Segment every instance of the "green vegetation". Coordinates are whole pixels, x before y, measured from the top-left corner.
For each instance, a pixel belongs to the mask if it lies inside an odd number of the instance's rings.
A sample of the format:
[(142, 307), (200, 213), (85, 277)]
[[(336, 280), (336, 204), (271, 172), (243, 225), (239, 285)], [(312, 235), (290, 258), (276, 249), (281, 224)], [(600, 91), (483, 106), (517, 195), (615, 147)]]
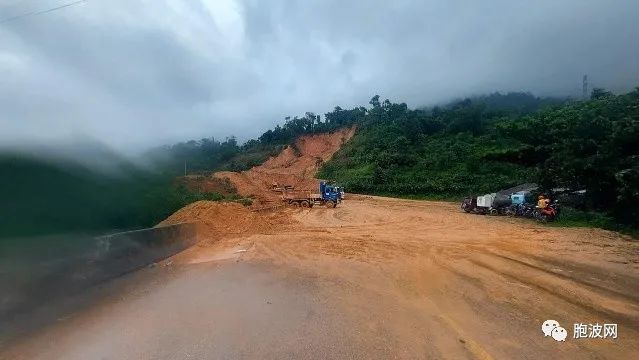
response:
[[(153, 164), (153, 170), (145, 170), (111, 154), (105, 154), (109, 169), (101, 172), (69, 161), (46, 161), (14, 154), (0, 154), (0, 168), (5, 176), (0, 177), (0, 196), (3, 205), (0, 209), (0, 238), (74, 232), (101, 232), (149, 227), (153, 226), (183, 206), (198, 200), (232, 200), (249, 206), (252, 199), (242, 199), (237, 195), (224, 196), (217, 193), (195, 192), (189, 190), (179, 181), (175, 181), (175, 177), (183, 174), (185, 161), (188, 174), (205, 174), (220, 170), (242, 171), (263, 163), (268, 157), (276, 155), (299, 135), (323, 132), (340, 128), (355, 122), (350, 117), (354, 112), (339, 112), (323, 122), (314, 114), (308, 112), (304, 118), (287, 118), (284, 125), (268, 131), (258, 138), (239, 146), (233, 137), (220, 141), (211, 138), (186, 142), (154, 149), (148, 153), (144, 160)], [(95, 167), (100, 166), (104, 159), (96, 160)]]
[[(567, 98), (561, 98), (547, 97), (543, 98), (537, 97), (529, 93), (517, 92), (512, 92), (504, 94), (497, 92), (491, 94), (476, 96), (468, 98), (470, 102), (483, 105), (488, 112), (500, 112), (512, 115), (523, 115), (532, 113), (541, 109), (564, 104), (569, 101)], [(452, 102), (444, 108), (454, 106), (467, 99), (461, 99)], [(421, 110), (427, 110), (430, 108), (424, 108)]]
[(582, 227), (591, 226), (608, 229), (612, 229), (617, 228), (617, 226), (612, 218), (601, 213), (597, 212), (579, 210), (569, 207), (561, 210), (561, 222), (549, 223), (555, 225), (569, 227)]
[(475, 100), (467, 99), (447, 106), (418, 110), (409, 110), (405, 104), (396, 104), (386, 100), (381, 104), (377, 95), (370, 101), (371, 107), (360, 120), (357, 134), (320, 171), (319, 177), (338, 181), (351, 191), (373, 194), (389, 194), (399, 196), (448, 197), (491, 192), (525, 182), (536, 181), (547, 191), (556, 188), (584, 190), (583, 201), (575, 205), (582, 214), (592, 211), (606, 215), (593, 223), (610, 228), (615, 224), (639, 227), (639, 210), (634, 204), (639, 197), (639, 153), (636, 146), (639, 142), (639, 90), (617, 96), (596, 88), (592, 100), (545, 107), (550, 103), (539, 98), (537, 112), (531, 113), (532, 106), (517, 109), (486, 105), (481, 98)]
[(152, 149), (147, 155), (147, 157), (155, 160), (162, 168), (172, 172), (175, 175), (183, 175), (185, 162), (189, 174), (209, 172), (217, 169), (229, 163), (231, 160), (239, 155), (242, 149), (237, 143), (237, 141), (233, 136), (222, 141), (219, 141), (213, 138), (204, 138), (200, 140), (192, 140), (172, 145)]
[[(0, 238), (74, 232), (85, 233), (93, 233), (140, 228), (153, 226), (184, 205), (200, 200), (221, 200), (225, 199), (222, 195), (214, 193), (197, 193), (189, 191), (183, 186), (176, 185), (172, 176), (165, 174), (141, 170), (134, 166), (128, 165), (118, 173), (101, 173), (72, 163), (48, 162), (15, 155), (2, 155), (0, 159), (0, 167), (6, 176), (0, 177), (0, 191), (2, 202), (0, 209)], [(234, 196), (228, 200), (236, 200)]]
[(193, 140), (151, 150), (149, 155), (161, 164), (163, 168), (169, 170), (176, 175), (183, 174), (185, 161), (188, 174), (203, 174), (221, 170), (242, 171), (261, 164), (270, 157), (277, 155), (286, 145), (293, 145), (296, 138), (303, 135), (330, 132), (359, 122), (364, 117), (366, 110), (362, 108), (346, 110), (336, 107), (334, 111), (326, 115), (325, 120), (311, 112), (307, 112), (304, 117), (285, 118), (285, 123), (265, 132), (257, 139), (248, 140), (244, 145), (238, 145), (236, 139), (232, 137), (219, 141), (212, 138), (204, 138), (198, 141)]
[(523, 163), (529, 162), (537, 168), (536, 179), (545, 189), (560, 187), (564, 188), (586, 190), (582, 209), (604, 212), (622, 224), (639, 225), (639, 208), (635, 205), (639, 195), (639, 105), (639, 89), (624, 95), (616, 96), (596, 88), (593, 92), (593, 100), (542, 112), (531, 116), (500, 122), (497, 126), (500, 133), (505, 137), (517, 139), (521, 148), (492, 157), (498, 160)]
[(146, 154), (145, 161), (154, 163), (154, 170), (144, 170), (109, 153), (107, 162), (113, 163), (110, 170), (101, 172), (67, 161), (45, 161), (12, 154), (0, 155), (0, 168), (5, 176), (0, 178), (0, 194), (3, 205), (0, 209), (0, 238), (70, 232), (96, 232), (133, 229), (153, 226), (183, 206), (198, 200), (232, 200), (249, 206), (252, 200), (233, 195), (225, 197), (217, 193), (203, 193), (190, 191), (180, 182), (175, 182), (175, 177), (183, 174), (185, 162), (188, 174), (205, 174), (220, 170), (242, 171), (262, 163), (269, 157), (277, 154), (300, 135), (325, 132), (341, 128), (355, 122), (354, 114), (363, 115), (365, 110), (346, 111), (336, 108), (336, 113), (322, 122), (319, 116), (309, 112), (303, 117), (286, 118), (285, 124), (268, 131), (258, 138), (239, 145), (234, 137), (219, 141), (212, 138), (194, 140), (154, 149)]
[(564, 212), (562, 224), (574, 226), (586, 224), (615, 229), (639, 228), (639, 209), (635, 204), (639, 194), (639, 90), (617, 96), (601, 89), (595, 89), (589, 102), (568, 102), (564, 99), (539, 98), (523, 93), (495, 94), (467, 99), (442, 106), (412, 110), (405, 105), (373, 97), (368, 108), (343, 109), (339, 107), (321, 117), (309, 112), (303, 117), (286, 118), (285, 123), (240, 146), (234, 137), (219, 141), (212, 138), (186, 142), (154, 149), (147, 156), (157, 165), (154, 171), (145, 170), (121, 160), (116, 171), (100, 172), (69, 162), (50, 162), (14, 155), (0, 155), (1, 178), (0, 237), (73, 232), (94, 232), (120, 230), (152, 226), (186, 204), (202, 199), (217, 200), (227, 199), (248, 204), (250, 199), (189, 191), (173, 178), (183, 173), (185, 161), (189, 174), (204, 174), (220, 170), (242, 171), (261, 163), (301, 135), (326, 132), (357, 125), (357, 133), (320, 171), (319, 177), (337, 181), (353, 192), (414, 198), (451, 199), (494, 191), (524, 182), (537, 182), (546, 189), (561, 188), (586, 191), (578, 202)]

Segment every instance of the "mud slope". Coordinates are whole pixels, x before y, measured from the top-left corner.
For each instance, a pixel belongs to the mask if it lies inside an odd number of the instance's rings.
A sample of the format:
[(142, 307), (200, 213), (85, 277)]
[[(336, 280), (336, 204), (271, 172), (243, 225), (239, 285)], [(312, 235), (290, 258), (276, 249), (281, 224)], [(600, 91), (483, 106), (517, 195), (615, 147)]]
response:
[(260, 202), (265, 203), (279, 199), (278, 193), (274, 193), (269, 190), (274, 182), (283, 185), (291, 185), (300, 190), (312, 190), (317, 188), (318, 181), (314, 177), (322, 163), (328, 160), (339, 150), (342, 145), (354, 135), (355, 127), (344, 129), (331, 133), (303, 136), (297, 139), (294, 146), (288, 146), (276, 156), (272, 157), (262, 164), (244, 172), (217, 172), (213, 176), (222, 179), (228, 178), (233, 184), (241, 195), (248, 196), (254, 196)]

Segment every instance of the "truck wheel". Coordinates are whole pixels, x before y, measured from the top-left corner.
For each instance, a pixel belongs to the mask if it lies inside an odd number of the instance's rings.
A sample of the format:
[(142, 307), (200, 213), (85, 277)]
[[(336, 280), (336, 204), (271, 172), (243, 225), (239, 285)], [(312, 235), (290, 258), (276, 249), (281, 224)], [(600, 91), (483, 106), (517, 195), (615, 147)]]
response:
[(333, 201), (330, 200), (326, 202), (326, 207), (329, 208), (334, 208), (336, 207), (336, 203), (337, 202)]
[(300, 206), (300, 203), (295, 201), (294, 201), (290, 203), (292, 204), (292, 206), (296, 208)]
[(309, 208), (310, 207), (310, 203), (307, 201), (305, 200), (301, 202), (301, 207), (305, 208)]

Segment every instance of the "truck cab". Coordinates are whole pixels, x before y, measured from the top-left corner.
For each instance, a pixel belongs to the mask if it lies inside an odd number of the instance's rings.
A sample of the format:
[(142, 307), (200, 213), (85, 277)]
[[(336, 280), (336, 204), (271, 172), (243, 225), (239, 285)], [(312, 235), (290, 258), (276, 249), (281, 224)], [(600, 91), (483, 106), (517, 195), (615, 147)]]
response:
[(340, 187), (329, 185), (324, 182), (320, 182), (320, 193), (323, 201), (332, 201), (336, 203), (341, 202), (343, 193)]

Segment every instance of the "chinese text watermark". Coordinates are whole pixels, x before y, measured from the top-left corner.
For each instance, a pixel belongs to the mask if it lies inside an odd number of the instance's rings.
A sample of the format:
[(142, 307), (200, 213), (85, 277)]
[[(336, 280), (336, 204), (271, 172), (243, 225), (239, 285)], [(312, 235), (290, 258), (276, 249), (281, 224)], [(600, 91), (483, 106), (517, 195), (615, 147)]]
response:
[[(573, 328), (573, 339), (604, 339), (608, 338), (613, 339), (617, 339), (618, 335), (618, 325), (615, 323), (605, 323), (601, 324), (597, 322), (593, 324), (589, 323), (588, 324), (579, 322), (581, 323), (574, 323)], [(567, 330), (560, 325), (556, 320), (547, 320), (542, 323), (541, 329), (545, 337), (551, 336), (555, 341), (565, 341), (568, 336)]]

